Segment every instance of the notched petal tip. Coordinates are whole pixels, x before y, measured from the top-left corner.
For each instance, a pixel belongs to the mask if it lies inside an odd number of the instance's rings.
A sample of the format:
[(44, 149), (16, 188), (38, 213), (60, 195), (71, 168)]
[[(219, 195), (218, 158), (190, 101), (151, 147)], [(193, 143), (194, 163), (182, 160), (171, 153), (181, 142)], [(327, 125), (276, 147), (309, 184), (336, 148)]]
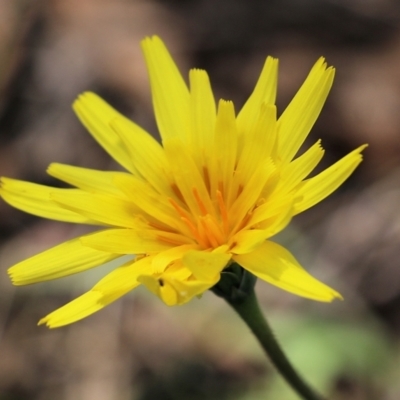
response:
[(342, 160), (345, 160), (347, 164), (351, 164), (354, 165), (353, 171), (355, 167), (359, 165), (363, 159), (363, 155), (362, 152), (370, 145), (366, 144), (363, 144), (345, 156), (335, 164), (339, 164)]
[(337, 299), (341, 301), (344, 301), (344, 299), (342, 295), (340, 293), (336, 292), (334, 294), (334, 298), (331, 300), (333, 300)]
[(266, 58), (266, 62), (279, 63), (279, 59), (273, 56), (269, 55)]
[(145, 43), (154, 42), (163, 43), (162, 39), (157, 35), (149, 35), (151, 36), (146, 36), (141, 42), (141, 44)]
[(26, 283), (25, 280), (25, 274), (21, 273), (20, 268), (17, 267), (19, 266), (13, 266), (8, 269), (7, 272), (12, 284), (15, 286), (25, 286), (31, 284), (36, 282), (30, 282)]
[(369, 144), (364, 144), (360, 146), (356, 149), (356, 150), (360, 152), (360, 153), (366, 149), (368, 146), (369, 148)]
[(85, 91), (78, 95), (77, 97), (72, 104), (72, 108), (76, 111), (76, 109), (80, 107), (83, 103), (92, 98), (101, 98), (98, 96), (93, 92), (89, 91)]
[(322, 292), (319, 298), (314, 298), (314, 300), (322, 302), (331, 303), (336, 300), (344, 301), (344, 299), (342, 295), (338, 292), (330, 287), (326, 285), (325, 284), (326, 290), (325, 292), (322, 296)]
[(234, 109), (234, 105), (233, 101), (230, 100), (220, 99), (218, 103), (218, 109), (223, 108)]
[(316, 69), (321, 69), (319, 68), (325, 69), (327, 68), (327, 64), (326, 59), (324, 56), (320, 56), (315, 63), (312, 68), (310, 72), (315, 72)]
[(86, 91), (80, 94), (79, 94), (72, 104), (72, 108), (78, 115), (80, 110), (84, 108), (88, 109), (93, 108), (100, 105), (101, 106), (110, 107), (107, 102), (104, 101), (100, 96), (93, 92), (89, 91)]
[(332, 85), (336, 70), (334, 66), (328, 66), (328, 64), (325, 58), (326, 57), (320, 57), (320, 58), (314, 65), (309, 74), (309, 76), (320, 74), (325, 77), (326, 81), (330, 87)]
[(13, 267), (12, 267), (7, 270), (7, 273), (10, 279), (12, 284), (15, 286), (19, 286), (18, 281), (15, 277), (15, 273), (13, 269)]
[(49, 329), (57, 328), (71, 324), (81, 320), (100, 310), (119, 297), (115, 297), (110, 300), (105, 300), (103, 293), (96, 290), (90, 290), (79, 297), (59, 308), (39, 320), (38, 325), (46, 325)]
[(4, 177), (0, 177), (0, 189), (4, 189), (3, 190), (7, 189), (7, 186), (12, 185), (13, 182), (17, 182), (19, 181), (11, 178)]
[(46, 169), (46, 172), (47, 174), (52, 176), (52, 171), (60, 165), (62, 165), (62, 164), (54, 162), (55, 163), (50, 163)]
[(146, 54), (147, 52), (158, 51), (164, 51), (168, 52), (168, 50), (165, 45), (163, 41), (160, 37), (156, 35), (151, 35), (153, 36), (148, 36), (143, 39), (140, 44), (143, 52)]
[(49, 323), (47, 318), (46, 317), (41, 319), (40, 319), (37, 324), (37, 326), (45, 325), (49, 328), (51, 329), (52, 327), (50, 323)]
[(208, 78), (208, 74), (206, 70), (199, 68), (191, 68), (189, 71), (189, 76), (192, 75), (197, 75), (195, 74), (204, 75), (202, 76), (206, 75)]

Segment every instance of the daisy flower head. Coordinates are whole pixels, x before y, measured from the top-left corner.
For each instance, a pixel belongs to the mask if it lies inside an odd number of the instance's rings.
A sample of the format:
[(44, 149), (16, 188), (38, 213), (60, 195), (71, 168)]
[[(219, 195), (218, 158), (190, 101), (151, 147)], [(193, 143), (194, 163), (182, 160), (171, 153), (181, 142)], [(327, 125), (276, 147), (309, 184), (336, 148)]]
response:
[(134, 259), (118, 267), (103, 278), (88, 292), (48, 315), (39, 322), (53, 328), (75, 322), (101, 309), (142, 284), (169, 305), (183, 304), (218, 284), (224, 271), (233, 263), (256, 277), (297, 295), (315, 300), (328, 302), (341, 297), (338, 293), (307, 273), (288, 250), (269, 239), (287, 226), (292, 217), (308, 209), (328, 196), (346, 180), (361, 161), (362, 145), (327, 169), (309, 178), (325, 152), (318, 141), (301, 155), (297, 154), (323, 107), (334, 78), (334, 69), (327, 66), (322, 57), (316, 62), (305, 81), (286, 109), (278, 118), (275, 103), (277, 84), (278, 61), (268, 56), (254, 90), (240, 111), (236, 112), (232, 101), (220, 100), (216, 105), (207, 72), (197, 69), (190, 70), (187, 85), (161, 39), (156, 37), (143, 39), (142, 46), (150, 79), (156, 121), (162, 140), (161, 144), (140, 127), (119, 113), (94, 93), (84, 93), (72, 104), (77, 116), (98, 143), (124, 168), (127, 172), (107, 172), (54, 163), (47, 168), (50, 175), (69, 184), (73, 188), (61, 189), (2, 177), (1, 197), (11, 205), (37, 216), (73, 223), (98, 225), (100, 230), (65, 242), (15, 265), (8, 270), (14, 285), (23, 285), (59, 278), (84, 271), (126, 255), (135, 255)]

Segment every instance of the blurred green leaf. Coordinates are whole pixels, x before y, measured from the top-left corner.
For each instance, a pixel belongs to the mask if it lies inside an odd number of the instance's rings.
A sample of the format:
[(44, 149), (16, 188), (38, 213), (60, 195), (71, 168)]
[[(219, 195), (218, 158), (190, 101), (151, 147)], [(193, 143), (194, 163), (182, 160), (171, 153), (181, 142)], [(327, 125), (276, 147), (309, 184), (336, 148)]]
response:
[[(272, 319), (272, 326), (276, 327), (277, 335), (286, 354), (307, 381), (323, 394), (329, 393), (336, 380), (343, 376), (373, 383), (377, 383), (389, 366), (391, 350), (386, 336), (378, 326), (373, 322), (362, 320), (353, 323), (319, 319), (306, 318), (304, 319), (281, 317)], [(279, 375), (275, 375), (263, 394), (266, 398), (292, 400), (299, 399)], [(240, 399), (243, 400), (251, 400), (253, 393)]]

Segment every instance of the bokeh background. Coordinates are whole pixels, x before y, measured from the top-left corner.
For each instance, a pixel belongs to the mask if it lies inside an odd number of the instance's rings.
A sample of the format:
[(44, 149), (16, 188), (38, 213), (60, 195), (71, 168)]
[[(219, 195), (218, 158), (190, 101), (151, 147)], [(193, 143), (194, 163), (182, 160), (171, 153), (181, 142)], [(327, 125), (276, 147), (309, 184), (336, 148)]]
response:
[[(324, 202), (296, 218), (276, 240), (286, 245), (312, 274), (339, 290), (346, 300), (322, 305), (291, 295), (261, 282), (256, 285), (260, 301), (290, 359), (316, 387), (336, 400), (398, 400), (400, 396), (400, 14), (400, 2), (394, 0), (82, 0), (0, 0), (0, 175), (57, 186), (61, 184), (45, 174), (48, 163), (59, 162), (105, 170), (119, 168), (77, 122), (70, 106), (75, 97), (84, 90), (93, 90), (157, 137), (146, 71), (139, 44), (143, 36), (157, 34), (163, 37), (184, 75), (192, 66), (208, 70), (217, 98), (232, 99), (238, 110), (252, 90), (267, 54), (280, 58), (278, 109), (282, 112), (302, 82), (313, 63), (322, 54), (337, 70), (334, 87), (307, 144), (321, 138), (327, 151), (321, 166), (326, 167), (359, 145), (369, 143), (364, 162), (342, 188)], [(5, 270), (12, 264), (86, 231), (90, 228), (43, 220), (20, 212), (0, 202), (0, 400), (254, 400), (259, 399), (286, 400), (297, 399), (276, 374), (247, 329), (228, 306), (210, 292), (185, 306), (169, 308), (141, 288), (87, 320), (54, 331), (35, 325), (40, 318), (86, 290), (114, 265), (102, 266), (92, 272), (54, 282), (15, 288), (10, 283)]]

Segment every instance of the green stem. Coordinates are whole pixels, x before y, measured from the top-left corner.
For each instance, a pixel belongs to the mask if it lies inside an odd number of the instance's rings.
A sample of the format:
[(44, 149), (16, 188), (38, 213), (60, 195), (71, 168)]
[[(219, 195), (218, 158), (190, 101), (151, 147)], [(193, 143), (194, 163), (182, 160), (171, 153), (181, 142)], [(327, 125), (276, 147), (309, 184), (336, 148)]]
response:
[(305, 400), (323, 400), (323, 398), (311, 389), (298, 374), (288, 360), (282, 350), (266, 320), (259, 306), (254, 290), (251, 290), (247, 296), (235, 300), (225, 297), (225, 300), (229, 303), (245, 322), (254, 334), (264, 350), (280, 373), (298, 394)]

